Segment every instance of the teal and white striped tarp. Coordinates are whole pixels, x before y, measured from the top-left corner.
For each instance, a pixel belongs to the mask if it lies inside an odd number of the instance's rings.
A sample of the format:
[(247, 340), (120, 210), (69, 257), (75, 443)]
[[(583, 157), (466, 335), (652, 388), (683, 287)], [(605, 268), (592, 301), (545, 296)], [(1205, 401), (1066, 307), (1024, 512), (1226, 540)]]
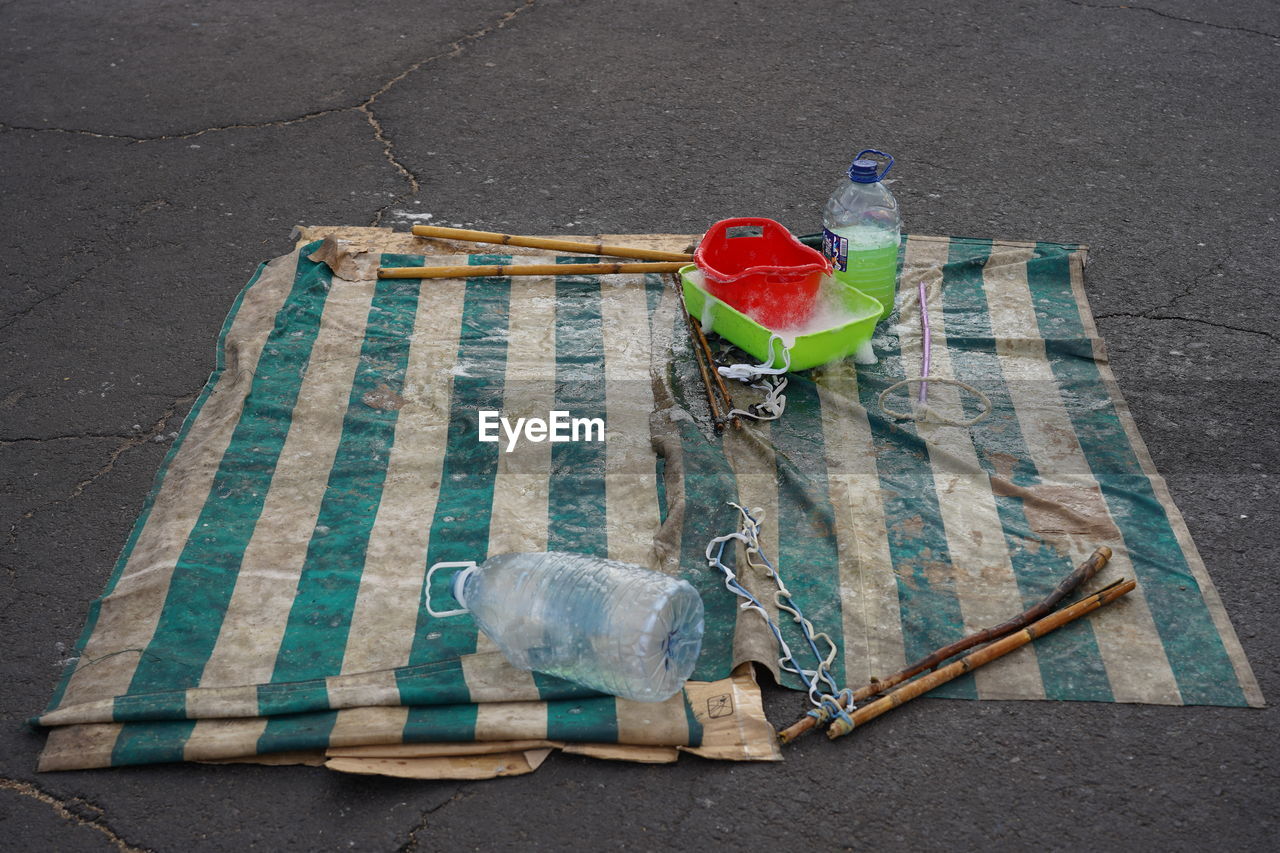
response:
[[(1040, 598), (1099, 544), (1116, 552), (1097, 584), (1130, 575), (1140, 586), (1126, 599), (939, 691), (950, 696), (1259, 706), (1261, 695), (1202, 562), (1118, 395), (1083, 295), (1084, 249), (1059, 245), (911, 236), (904, 244), (902, 281), (929, 283), (935, 372), (980, 388), (995, 405), (992, 415), (971, 428), (894, 423), (877, 408), (878, 391), (918, 370), (921, 340), (911, 299), (878, 333), (876, 366), (841, 362), (791, 377), (783, 419), (718, 436), (708, 429), (674, 289), (659, 276), (378, 281), (375, 266), (503, 262), (510, 258), (383, 233), (364, 246), (313, 243), (263, 266), (233, 306), (219, 342), (216, 368), (174, 445), (103, 596), (92, 605), (79, 649), (39, 723), (53, 728), (40, 766), (55, 769), (233, 757), (352, 744), (520, 739), (699, 746), (707, 736), (702, 694), (652, 706), (595, 696), (573, 684), (511, 669), (467, 617), (433, 619), (423, 597), (450, 604), (443, 576), (424, 590), (426, 566), (509, 551), (569, 550), (597, 554), (683, 575), (702, 592), (708, 633), (695, 679), (715, 682), (749, 659), (777, 670), (772, 639), (754, 614), (743, 613), (701, 556), (709, 538), (735, 528), (731, 500), (765, 510), (764, 543), (814, 625), (839, 640), (836, 676), (856, 687), (972, 630), (1002, 621)], [(604, 442), (521, 442), (512, 451), (477, 438), (481, 410), (545, 418), (552, 409), (606, 422)], [(977, 411), (950, 386), (932, 386), (931, 403), (957, 420)], [(651, 244), (683, 249), (689, 238), (650, 236)], [(744, 746), (736, 757), (771, 757)]]

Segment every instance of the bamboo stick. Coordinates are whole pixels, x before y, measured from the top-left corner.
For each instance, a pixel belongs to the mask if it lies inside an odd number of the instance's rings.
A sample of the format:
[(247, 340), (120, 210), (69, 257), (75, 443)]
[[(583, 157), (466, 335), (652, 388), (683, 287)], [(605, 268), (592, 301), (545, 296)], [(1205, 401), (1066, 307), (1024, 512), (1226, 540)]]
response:
[(715, 430), (719, 433), (723, 428), (723, 419), (716, 401), (711, 382), (708, 376), (708, 366), (698, 352), (695, 345), (694, 356), (697, 363), (708, 401)]
[(693, 261), (693, 254), (648, 249), (614, 246), (559, 239), (524, 236), (436, 226), (417, 225), (412, 227), (412, 232), (415, 236), (440, 238), (468, 242), (477, 242), (546, 249), (605, 256), (664, 261), (682, 261), (687, 264)]
[[(741, 429), (741, 421), (738, 415), (732, 413), (734, 405), (725, 385), (723, 378), (717, 369), (713, 369), (712, 374), (716, 385), (725, 403), (726, 409), (734, 429)], [(690, 322), (691, 329), (696, 337), (697, 343), (701, 348), (708, 363), (714, 366), (716, 363), (707, 339), (700, 322)], [(686, 310), (686, 320), (689, 320), (689, 316)]]
[(1042, 618), (1026, 628), (1004, 637), (977, 651), (903, 686), (883, 697), (854, 711), (850, 716), (851, 723), (837, 717), (828, 728), (827, 737), (835, 739), (895, 708), (937, 687), (1009, 653), (1125, 595), (1137, 586), (1131, 579), (1117, 582), (1082, 600)]
[[(700, 324), (692, 321), (684, 297), (683, 284), (679, 276), (673, 273), (671, 278), (680, 300), (681, 309), (695, 349), (695, 357), (700, 350), (703, 357), (699, 364), (705, 363), (710, 366), (710, 370), (730, 421), (735, 429), (741, 429), (741, 420), (737, 414), (729, 414), (734, 410), (734, 405), (721, 375), (715, 368), (716, 363), (708, 342)], [(708, 385), (708, 396), (711, 397), (711, 389)], [(717, 423), (718, 431), (723, 423)], [(706, 379), (704, 374), (704, 384)]]
[[(856, 704), (890, 689), (925, 670), (935, 668), (949, 658), (977, 645), (997, 639), (1026, 626), (1048, 614), (1069, 593), (1090, 579), (1107, 564), (1112, 554), (1110, 547), (1100, 546), (1081, 564), (1059, 583), (1049, 595), (1022, 613), (1001, 624), (978, 631), (933, 652), (885, 679), (875, 680), (854, 692), (853, 699)], [(786, 744), (815, 727), (819, 723), (814, 717), (806, 716), (779, 733), (781, 743)]]
[[(692, 345), (694, 359), (698, 366), (701, 378), (708, 401), (714, 428), (718, 433), (723, 429), (723, 422), (714, 395), (712, 385), (708, 377), (708, 364), (703, 358), (694, 335), (694, 327), (690, 320), (685, 301), (682, 284), (678, 276), (673, 273), (670, 277), (677, 293), (681, 308), (681, 313), (684, 318)], [(709, 363), (714, 366), (713, 358)]]
[(625, 273), (660, 273), (677, 271), (687, 263), (675, 262), (654, 263), (598, 263), (564, 264), (494, 265), (456, 265), (433, 267), (379, 267), (378, 278), (403, 279), (450, 278), (565, 275), (595, 275)]

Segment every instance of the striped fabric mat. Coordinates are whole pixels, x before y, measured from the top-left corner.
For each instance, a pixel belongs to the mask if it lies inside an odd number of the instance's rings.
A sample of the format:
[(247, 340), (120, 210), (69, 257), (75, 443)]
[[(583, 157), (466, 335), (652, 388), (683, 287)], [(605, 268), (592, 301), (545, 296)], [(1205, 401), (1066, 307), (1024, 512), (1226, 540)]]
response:
[[(767, 737), (737, 741), (716, 728), (728, 695), (745, 707), (754, 701), (733, 667), (754, 660), (778, 672), (772, 640), (756, 615), (743, 613), (701, 556), (709, 538), (735, 529), (734, 501), (764, 510), (764, 545), (813, 624), (838, 640), (837, 678), (856, 687), (970, 631), (1002, 621), (1040, 598), (1099, 544), (1116, 554), (1094, 585), (1134, 576), (1140, 587), (1126, 599), (939, 691), (950, 696), (1260, 706), (1262, 697), (1210, 580), (1118, 393), (1084, 299), (1082, 247), (911, 236), (904, 244), (901, 280), (928, 282), (935, 372), (978, 387), (993, 401), (992, 415), (971, 428), (893, 422), (877, 406), (878, 391), (918, 370), (922, 340), (912, 299), (878, 331), (876, 366), (837, 363), (792, 377), (784, 418), (717, 436), (710, 431), (674, 289), (659, 276), (378, 281), (375, 266), (508, 262), (512, 258), (384, 232), (353, 243), (313, 242), (263, 266), (234, 304), (219, 342), (216, 368), (169, 454), (104, 594), (91, 608), (79, 649), (39, 724), (52, 727), (41, 768), (66, 769), (394, 743), (522, 740), (678, 746), (722, 757), (775, 758)], [(452, 606), (444, 576), (424, 590), (424, 569), (434, 562), (549, 549), (592, 553), (683, 575), (701, 591), (708, 629), (694, 685), (667, 703), (647, 705), (593, 695), (570, 683), (512, 669), (468, 617), (432, 618), (424, 605)], [(480, 411), (516, 419), (561, 411), (607, 424), (603, 442), (480, 442)], [(931, 404), (956, 420), (976, 414), (975, 403), (951, 386), (931, 386)], [(626, 234), (606, 241), (683, 249), (689, 237)]]

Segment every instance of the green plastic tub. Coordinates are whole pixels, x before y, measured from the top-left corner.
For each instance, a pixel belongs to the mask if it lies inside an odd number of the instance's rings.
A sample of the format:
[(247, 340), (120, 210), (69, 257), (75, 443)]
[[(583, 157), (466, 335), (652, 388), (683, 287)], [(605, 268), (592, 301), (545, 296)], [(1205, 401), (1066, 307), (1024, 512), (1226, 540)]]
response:
[[(790, 347), (791, 371), (804, 370), (852, 355), (863, 344), (870, 340), (883, 307), (879, 301), (850, 286), (832, 281), (852, 318), (843, 325), (811, 334), (796, 336)], [(772, 367), (782, 367), (784, 362), (777, 346), (771, 354), (768, 346), (771, 330), (707, 293), (691, 275), (698, 270), (694, 264), (680, 269), (686, 306), (693, 320), (707, 326), (706, 320), (710, 320), (710, 329), (762, 362), (772, 355)], [(791, 337), (782, 332), (785, 345)]]

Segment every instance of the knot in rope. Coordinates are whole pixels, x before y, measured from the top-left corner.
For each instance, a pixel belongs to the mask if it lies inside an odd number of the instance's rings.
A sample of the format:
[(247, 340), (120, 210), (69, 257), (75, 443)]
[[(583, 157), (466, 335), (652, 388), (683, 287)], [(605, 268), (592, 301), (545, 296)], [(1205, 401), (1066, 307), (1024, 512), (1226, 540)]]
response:
[[(791, 355), (780, 334), (772, 333), (768, 339), (766, 358), (759, 365), (739, 364), (717, 367), (717, 371), (725, 378), (739, 381), (764, 392), (765, 396), (761, 402), (753, 405), (747, 410), (733, 409), (729, 412), (761, 421), (775, 420), (785, 412), (786, 398), (782, 393), (788, 382), (786, 375), (790, 370)], [(782, 366), (777, 368), (772, 367), (775, 341), (783, 361)]]
[(815, 719), (818, 725), (823, 725), (833, 718), (839, 719), (852, 727), (853, 722), (848, 712), (856, 708), (854, 701), (854, 691), (849, 688), (843, 688), (836, 697), (828, 693), (822, 696), (820, 704), (815, 708), (808, 711), (806, 715)]

